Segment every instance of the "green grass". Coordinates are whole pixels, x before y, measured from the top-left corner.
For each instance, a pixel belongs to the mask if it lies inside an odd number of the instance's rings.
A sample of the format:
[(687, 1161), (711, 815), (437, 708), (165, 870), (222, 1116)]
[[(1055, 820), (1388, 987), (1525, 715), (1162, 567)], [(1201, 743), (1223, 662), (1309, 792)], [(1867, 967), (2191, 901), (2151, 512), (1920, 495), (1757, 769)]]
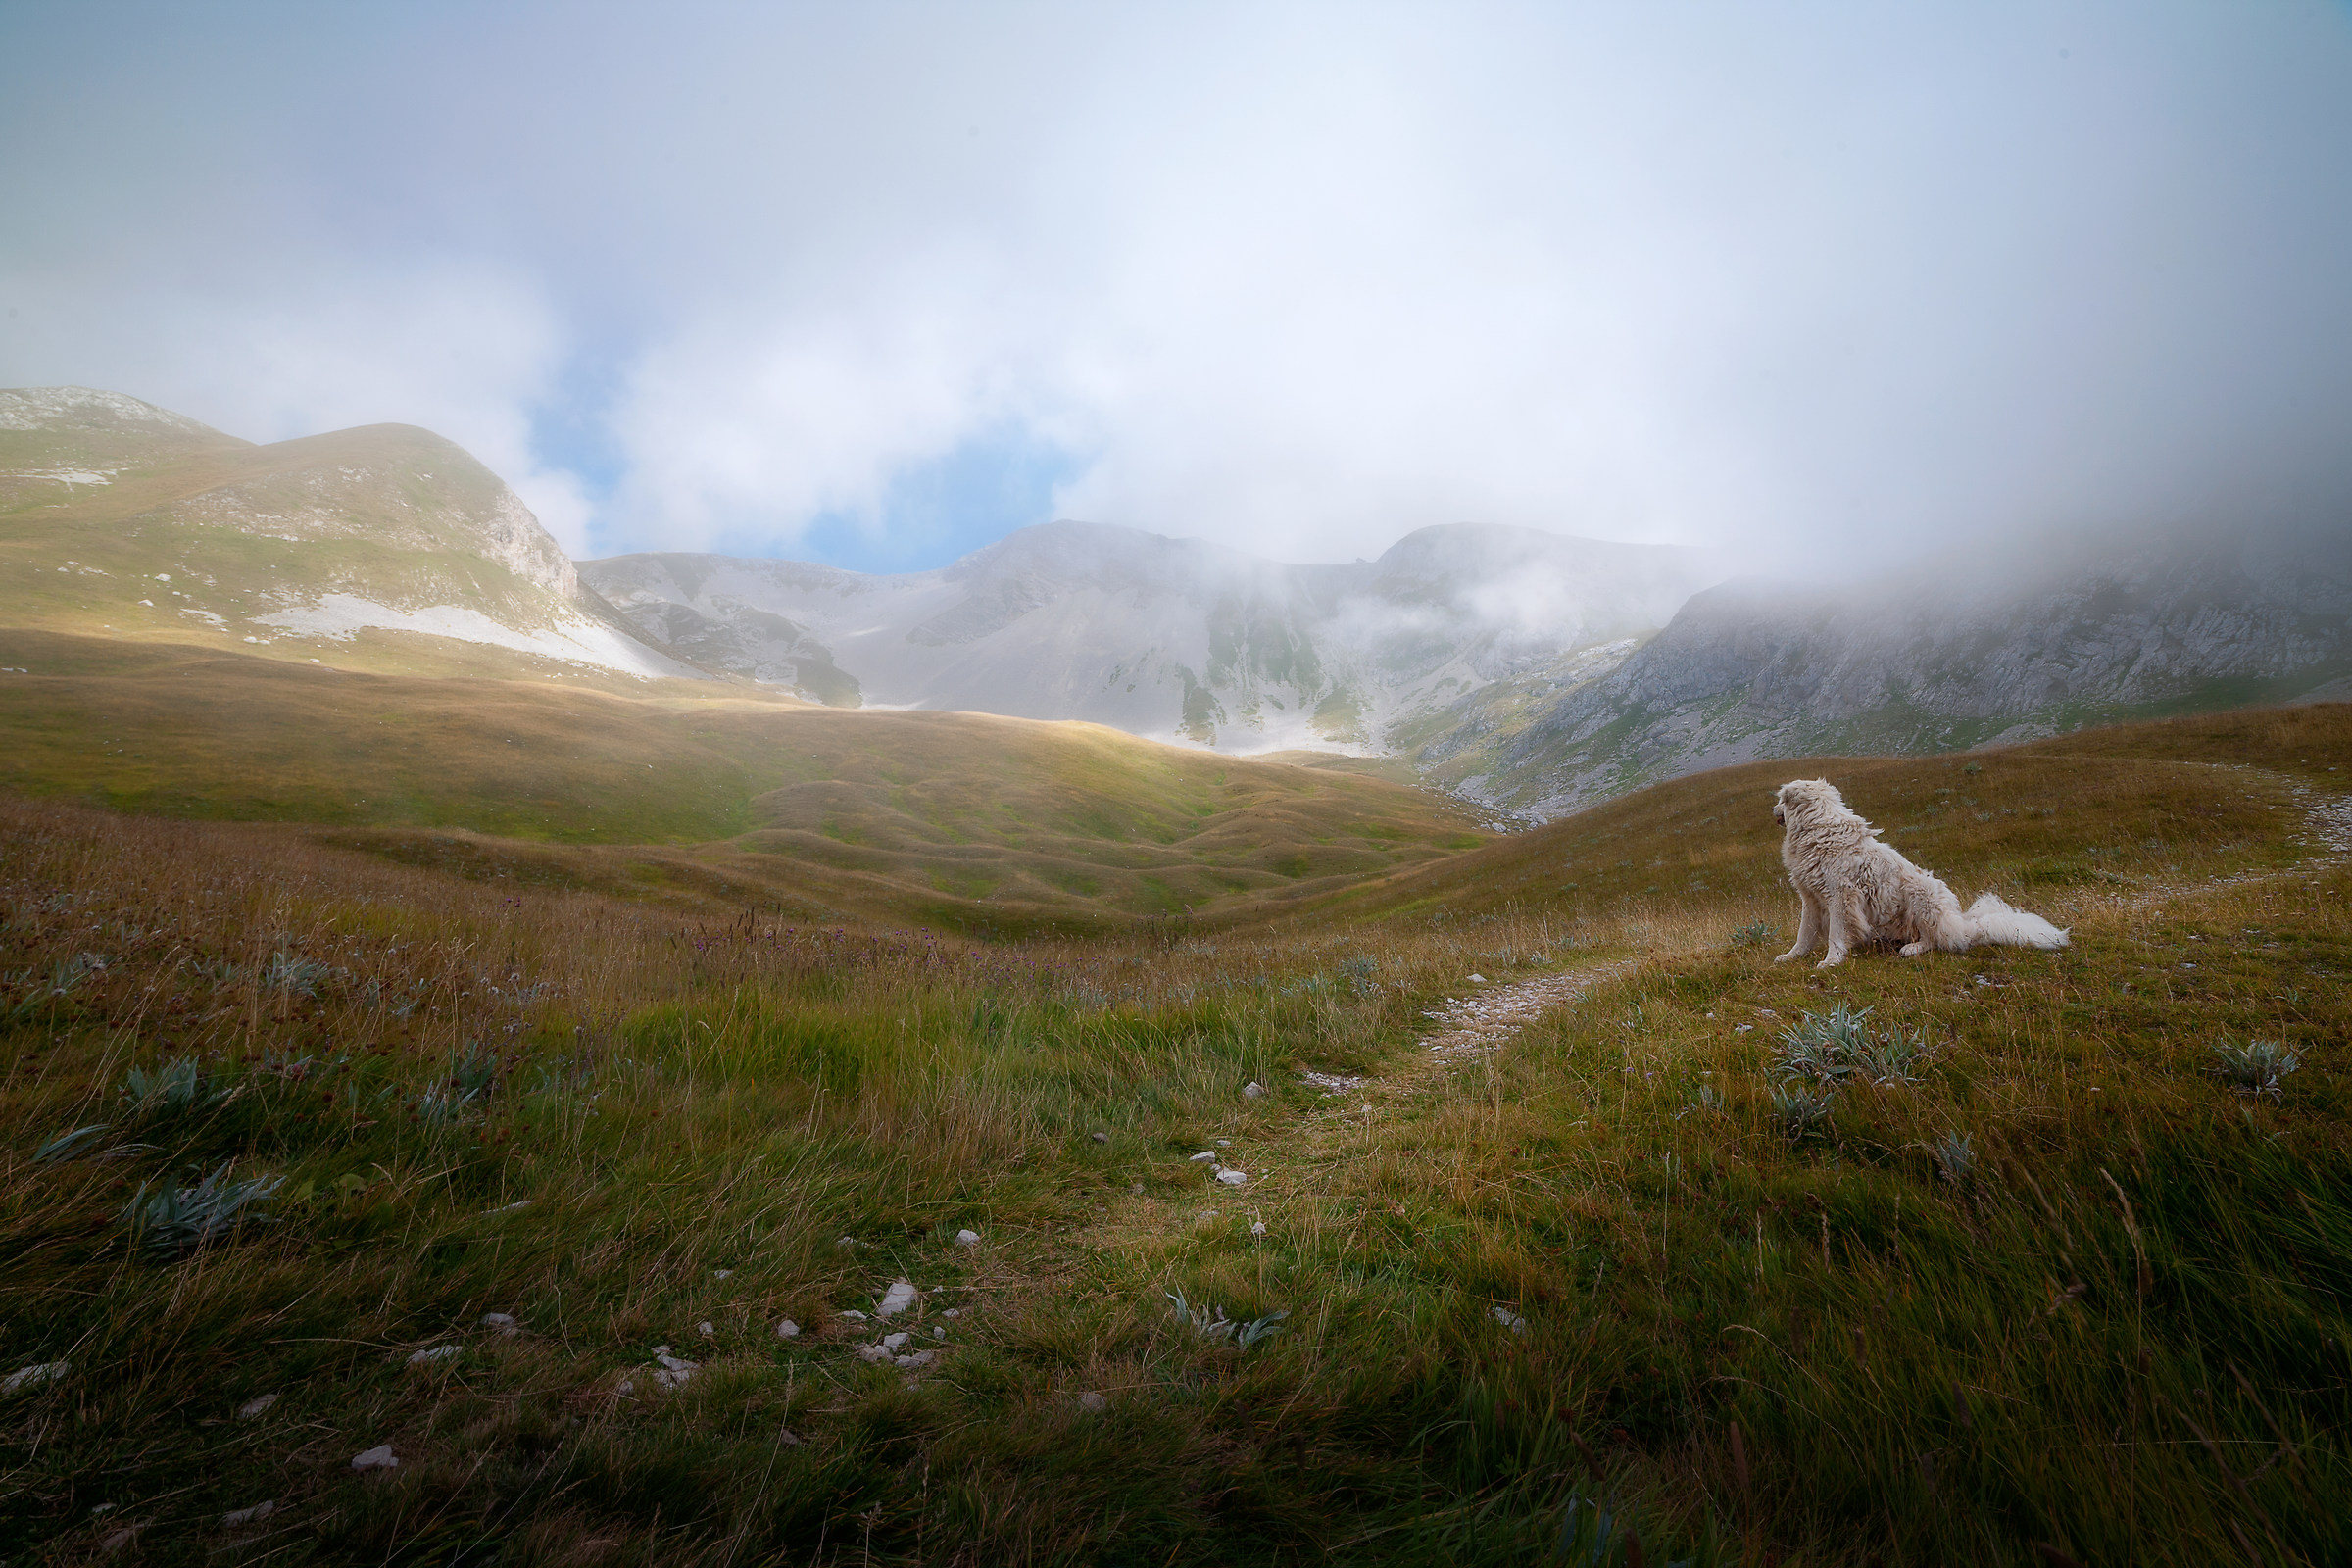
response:
[(0, 662), (32, 673), (0, 676), (0, 787), (146, 813), (334, 825), (337, 842), (408, 861), (612, 892), (645, 891), (764, 905), (809, 917), (914, 919), (995, 931), (1119, 924), (1331, 886), (1478, 842), (1471, 813), (1427, 792), (1352, 774), (1223, 759), (1149, 743), (1104, 728), (966, 714), (848, 712), (679, 683), (637, 696), (517, 681), (378, 675), (237, 655), (18, 630), (0, 632)]
[[(2250, 729), (2151, 726), (1974, 759), (1822, 763), (1902, 847), (1970, 892), (1994, 885), (2076, 931), (2073, 949), (1778, 966), (1740, 928), (1787, 921), (1762, 780), (1788, 765), (1682, 781), (1417, 870), (1135, 936), (975, 944), (935, 930), (782, 920), (712, 888), (703, 908), (401, 864), (282, 826), (127, 817), (56, 802), (8, 804), (0, 865), (9, 1076), (0, 1083), (0, 1371), (65, 1359), (72, 1372), (7, 1397), (0, 1554), (61, 1563), (134, 1544), (143, 1561), (1522, 1563), (1583, 1561), (1603, 1506), (1609, 1559), (1709, 1563), (2330, 1562), (2344, 1559), (2352, 1166), (2343, 1080), (2352, 871), (2320, 854), (2292, 788), (2352, 764), (2352, 709), (2247, 718)], [(1911, 1084), (1844, 1082), (1819, 1129), (1792, 1141), (1771, 1105), (1779, 1031), (1841, 1004), (1933, 1048)], [(1490, 980), (1566, 969), (1604, 976), (1493, 1056), (1430, 1057), (1422, 1013)], [(183, 1255), (145, 1249), (120, 1217), (135, 1198), (226, 1167), (224, 1180), (282, 1179), (265, 1222)], [(940, 1358), (910, 1370), (859, 1359), (877, 1296), (901, 1276), (921, 1288), (912, 1330)], [(2276, 1099), (2232, 1088), (2213, 1048), (2261, 1037), (2303, 1053)], [(1170, 1294), (1240, 1322), (1289, 1314), (1247, 1350), (1178, 1320)], [(193, 1059), (201, 1087), (126, 1100), (125, 1074)], [(704, 1364), (674, 1393), (652, 1384), (655, 1345)], [(1322, 1100), (1300, 1068), (1371, 1074), (1366, 1090)], [(34, 1159), (58, 1134), (102, 1123), (75, 1158)], [(1188, 1156), (1206, 1149), (1250, 1176), (1225, 1189)], [(358, 1476), (350, 1457), (387, 1442), (401, 1467)], [(929, 821), (910, 766), (893, 809)], [(219, 1521), (267, 1497), (278, 1510), (246, 1528)]]

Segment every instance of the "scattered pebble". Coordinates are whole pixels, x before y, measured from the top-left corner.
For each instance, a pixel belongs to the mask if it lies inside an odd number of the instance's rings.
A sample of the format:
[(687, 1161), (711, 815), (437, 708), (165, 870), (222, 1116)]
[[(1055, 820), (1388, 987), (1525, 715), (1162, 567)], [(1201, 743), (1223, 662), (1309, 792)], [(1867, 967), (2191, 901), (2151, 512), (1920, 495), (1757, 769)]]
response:
[(909, 1333), (903, 1331), (885, 1335), (880, 1343), (887, 1348), (893, 1351), (898, 1351), (906, 1346), (910, 1337)]
[(390, 1445), (385, 1445), (366, 1450), (356, 1455), (351, 1462), (351, 1467), (356, 1471), (386, 1470), (398, 1467), (399, 1461)]
[(704, 1321), (698, 1325), (698, 1331), (706, 1338), (714, 1337), (714, 1324), (709, 1321)]
[(932, 1331), (934, 1340), (943, 1340), (946, 1336), (947, 1331), (944, 1326), (935, 1326)]
[(504, 1313), (493, 1312), (485, 1314), (478, 1320), (479, 1326), (493, 1329), (505, 1336), (514, 1336), (519, 1332), (519, 1327), (514, 1317)]
[(1250, 1233), (1252, 1237), (1264, 1237), (1267, 1233), (1267, 1228), (1262, 1221), (1252, 1221)]
[(1091, 1412), (1098, 1413), (1106, 1409), (1107, 1401), (1104, 1396), (1096, 1392), (1088, 1391), (1077, 1395), (1077, 1402), (1082, 1409)]
[(105, 1554), (112, 1555), (130, 1544), (137, 1532), (137, 1526), (118, 1530), (107, 1536), (100, 1544), (100, 1549)]
[(960, 1308), (949, 1308), (941, 1315), (948, 1319), (955, 1319), (960, 1316)]
[(522, 1200), (503, 1206), (484, 1211), (488, 1215), (504, 1214), (518, 1211), (532, 1205), (533, 1200)]
[(982, 1238), (978, 1233), (969, 1229), (960, 1229), (955, 1239), (958, 1246), (969, 1248), (978, 1246)]
[(21, 1391), (63, 1379), (71, 1372), (71, 1363), (63, 1360), (29, 1365), (9, 1374), (0, 1381), (0, 1395), (11, 1395)]
[(1189, 1156), (1190, 1162), (1200, 1162), (1212, 1160), (1216, 1157), (1213, 1150), (1205, 1150)]
[(1265, 1086), (1260, 1083), (1253, 1081), (1245, 1085), (1243, 1092), (1245, 1098), (1251, 1099), (1261, 1098), (1268, 1093)]
[(854, 1309), (844, 1309), (839, 1315), (845, 1319), (860, 1322), (867, 1321), (867, 1314), (862, 1311)]
[(1221, 1184), (1238, 1187), (1246, 1183), (1248, 1179), (1246, 1173), (1237, 1169), (1228, 1168), (1217, 1171), (1216, 1180)]
[(683, 1386), (700, 1367), (700, 1363), (674, 1356), (669, 1346), (664, 1345), (655, 1348), (654, 1356), (662, 1365), (653, 1373), (657, 1386), (673, 1390)]
[(936, 1358), (935, 1351), (924, 1349), (894, 1356), (895, 1364), (903, 1368), (910, 1368), (930, 1365)]
[(907, 1281), (901, 1279), (890, 1286), (876, 1308), (876, 1316), (885, 1319), (900, 1313), (915, 1303), (918, 1294), (915, 1288)]
[(1526, 1334), (1528, 1327), (1526, 1319), (1505, 1307), (1497, 1305), (1491, 1309), (1491, 1314), (1494, 1320), (1514, 1333), (1522, 1336)]
[(837, 1249), (845, 1250), (854, 1250), (858, 1244), (855, 1238), (847, 1235), (837, 1238), (835, 1245)]
[(1136, 1182), (1131, 1185), (1130, 1191), (1132, 1195), (1141, 1196), (1145, 1191), (1145, 1185), (1141, 1182)]
[(1098, 1144), (1105, 1144), (1109, 1141), (1107, 1132), (1097, 1131), (1091, 1135), (1091, 1141)]
[(617, 1387), (616, 1392), (619, 1396), (626, 1396), (634, 1394), (634, 1386), (633, 1381), (624, 1380)]
[(776, 1333), (779, 1337), (789, 1339), (798, 1337), (801, 1333), (801, 1326), (791, 1319), (784, 1319), (777, 1324)]
[(420, 1349), (411, 1354), (406, 1363), (412, 1366), (433, 1364), (453, 1358), (461, 1353), (462, 1347), (455, 1345), (443, 1345)]
[(1218, 1139), (1213, 1142), (1218, 1149), (1227, 1148), (1231, 1147), (1231, 1139)]
[(805, 1440), (787, 1428), (779, 1433), (778, 1441), (783, 1446), (794, 1447), (805, 1446)]
[(724, 1280), (730, 1277), (734, 1271), (730, 1269), (716, 1269), (712, 1271), (713, 1279)]
[(273, 1392), (258, 1396), (246, 1401), (238, 1407), (235, 1413), (238, 1419), (250, 1420), (264, 1413), (275, 1403), (281, 1396)]
[(1486, 977), (1482, 974), (1474, 973), (1468, 976), (1468, 980), (1472, 983), (1482, 984), (1487, 983)]
[(1346, 1093), (1361, 1087), (1365, 1080), (1361, 1076), (1330, 1074), (1313, 1071), (1301, 1071), (1298, 1075), (1300, 1079), (1311, 1087), (1334, 1093)]
[(234, 1529), (246, 1526), (268, 1517), (275, 1510), (274, 1499), (266, 1499), (254, 1505), (225, 1513), (220, 1520), (224, 1528)]
[(873, 1363), (880, 1363), (893, 1359), (893, 1352), (881, 1344), (861, 1346), (858, 1352), (861, 1359)]

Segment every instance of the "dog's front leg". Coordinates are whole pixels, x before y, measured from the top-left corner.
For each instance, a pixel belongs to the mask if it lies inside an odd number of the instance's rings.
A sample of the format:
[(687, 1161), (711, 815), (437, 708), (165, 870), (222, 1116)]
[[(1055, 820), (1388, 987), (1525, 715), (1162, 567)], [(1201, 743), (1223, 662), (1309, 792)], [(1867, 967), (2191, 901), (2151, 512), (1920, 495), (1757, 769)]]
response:
[(1848, 908), (1844, 890), (1838, 889), (1833, 897), (1825, 901), (1824, 918), (1826, 954), (1816, 968), (1833, 967), (1843, 961), (1860, 927), (1854, 910)]
[(1802, 956), (1811, 951), (1820, 936), (1822, 922), (1820, 902), (1811, 890), (1799, 887), (1798, 891), (1800, 899), (1800, 911), (1799, 924), (1792, 949), (1775, 957), (1775, 962), (1786, 962)]

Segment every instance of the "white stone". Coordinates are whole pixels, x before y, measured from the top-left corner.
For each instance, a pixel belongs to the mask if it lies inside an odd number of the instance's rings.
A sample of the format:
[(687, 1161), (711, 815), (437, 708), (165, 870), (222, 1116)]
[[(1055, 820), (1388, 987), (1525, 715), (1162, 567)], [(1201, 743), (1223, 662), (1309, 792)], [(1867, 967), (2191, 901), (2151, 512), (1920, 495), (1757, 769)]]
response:
[(903, 1331), (885, 1335), (880, 1343), (887, 1348), (893, 1351), (898, 1351), (906, 1344), (910, 1337), (909, 1333)]
[(1248, 1178), (1246, 1173), (1237, 1169), (1228, 1168), (1217, 1171), (1216, 1180), (1221, 1184), (1238, 1187), (1245, 1184)]
[(12, 1395), (21, 1391), (63, 1379), (71, 1372), (71, 1363), (63, 1360), (29, 1365), (9, 1374), (0, 1381), (0, 1395)]
[(876, 1317), (887, 1319), (906, 1309), (915, 1303), (918, 1294), (914, 1286), (903, 1279), (892, 1283), (876, 1308)]
[(493, 1329), (506, 1336), (512, 1336), (519, 1332), (518, 1325), (514, 1317), (504, 1313), (493, 1312), (483, 1315), (479, 1320), (479, 1326)]
[(960, 1229), (955, 1239), (957, 1245), (968, 1248), (978, 1246), (982, 1238), (978, 1233), (969, 1229)]
[(222, 1516), (221, 1523), (224, 1528), (239, 1528), (266, 1518), (275, 1510), (274, 1499), (266, 1499), (251, 1506), (226, 1513)]
[(662, 1367), (672, 1373), (689, 1373), (700, 1368), (699, 1362), (677, 1357), (671, 1353), (671, 1348), (665, 1345), (657, 1347), (654, 1351), (655, 1358), (661, 1363)]
[(689, 1381), (693, 1375), (694, 1368), (690, 1365), (674, 1369), (668, 1368), (657, 1369), (652, 1376), (657, 1385), (666, 1389), (675, 1390)]
[(1100, 1393), (1089, 1391), (1077, 1395), (1077, 1403), (1084, 1409), (1090, 1412), (1100, 1412), (1106, 1409), (1107, 1399)]
[(1468, 978), (1470, 982), (1482, 984), (1487, 983), (1486, 978), (1481, 974), (1473, 973)]
[(279, 1395), (273, 1392), (258, 1396), (240, 1405), (235, 1412), (238, 1419), (250, 1420), (264, 1413), (278, 1400)]
[(946, 1336), (947, 1331), (944, 1326), (935, 1326), (932, 1331), (934, 1340), (943, 1340)]
[(714, 1279), (723, 1280), (729, 1278), (734, 1271), (730, 1269), (717, 1269), (712, 1271)]
[(858, 1352), (861, 1359), (875, 1364), (891, 1360), (894, 1353), (884, 1346), (876, 1344), (860, 1347)]
[(839, 1314), (842, 1318), (859, 1322), (867, 1321), (867, 1314), (860, 1310), (853, 1309), (845, 1309)]
[(805, 1446), (805, 1440), (787, 1428), (779, 1433), (778, 1441), (783, 1446), (796, 1447)]
[(1212, 1160), (1216, 1157), (1213, 1150), (1205, 1150), (1188, 1157), (1191, 1162), (1200, 1162)]
[(1261, 1221), (1251, 1223), (1250, 1232), (1251, 1237), (1264, 1237), (1267, 1233), (1267, 1228)]
[(455, 1345), (445, 1345), (420, 1349), (411, 1354), (406, 1363), (413, 1366), (433, 1364), (453, 1358), (462, 1352), (462, 1347)]
[(1098, 1131), (1091, 1135), (1091, 1141), (1098, 1144), (1106, 1144), (1108, 1140), (1108, 1133)]
[(949, 1308), (941, 1315), (948, 1319), (955, 1319), (958, 1317), (960, 1308)]
[(934, 1350), (923, 1349), (896, 1356), (895, 1364), (904, 1368), (921, 1367), (931, 1364), (936, 1358)]
[(1266, 1088), (1260, 1083), (1253, 1081), (1245, 1085), (1243, 1092), (1245, 1098), (1253, 1099), (1263, 1097), (1267, 1092)]
[(790, 1319), (786, 1319), (779, 1322), (776, 1327), (778, 1337), (790, 1339), (799, 1337), (802, 1331), (800, 1325)]
[(1220, 1149), (1231, 1147), (1231, 1139), (1218, 1139), (1214, 1140), (1215, 1146)]
[(1528, 1332), (1527, 1319), (1498, 1304), (1491, 1309), (1491, 1314), (1494, 1320), (1514, 1333), (1523, 1336)]
[(624, 1380), (617, 1386), (616, 1393), (624, 1396), (632, 1395), (634, 1391), (633, 1381)]
[(709, 1321), (704, 1321), (698, 1325), (698, 1330), (705, 1338), (714, 1337), (714, 1325)]
[(366, 1450), (354, 1456), (350, 1466), (357, 1471), (385, 1470), (398, 1467), (399, 1461), (390, 1445), (385, 1445)]

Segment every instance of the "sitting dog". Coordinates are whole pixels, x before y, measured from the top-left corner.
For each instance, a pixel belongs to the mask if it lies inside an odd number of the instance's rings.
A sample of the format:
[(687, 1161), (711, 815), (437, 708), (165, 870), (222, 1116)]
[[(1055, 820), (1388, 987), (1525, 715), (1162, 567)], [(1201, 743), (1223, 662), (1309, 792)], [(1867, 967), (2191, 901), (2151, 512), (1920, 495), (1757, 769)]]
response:
[(1823, 968), (1840, 963), (1854, 947), (1876, 941), (1894, 941), (1906, 956), (1936, 951), (1958, 953), (1984, 943), (2046, 949), (2066, 948), (2070, 934), (2035, 915), (2013, 909), (1994, 894), (1986, 893), (1964, 912), (1950, 887), (1878, 838), (1879, 830), (1845, 805), (1838, 791), (1825, 779), (1787, 782), (1777, 793), (1773, 815), (1786, 829), (1782, 858), (1802, 905), (1794, 947), (1775, 959), (1783, 962), (1807, 955), (1818, 942), (1827, 943)]

